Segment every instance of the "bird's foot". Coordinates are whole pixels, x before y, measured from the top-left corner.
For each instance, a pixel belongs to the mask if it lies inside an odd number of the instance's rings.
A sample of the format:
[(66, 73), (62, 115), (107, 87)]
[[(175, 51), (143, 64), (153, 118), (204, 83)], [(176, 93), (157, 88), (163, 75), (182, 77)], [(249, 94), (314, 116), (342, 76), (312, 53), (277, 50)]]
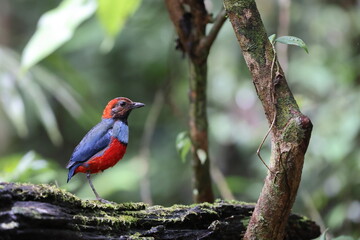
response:
[(102, 203), (115, 204), (117, 203), (110, 201), (109, 201), (99, 197), (97, 197), (97, 200), (101, 202)]

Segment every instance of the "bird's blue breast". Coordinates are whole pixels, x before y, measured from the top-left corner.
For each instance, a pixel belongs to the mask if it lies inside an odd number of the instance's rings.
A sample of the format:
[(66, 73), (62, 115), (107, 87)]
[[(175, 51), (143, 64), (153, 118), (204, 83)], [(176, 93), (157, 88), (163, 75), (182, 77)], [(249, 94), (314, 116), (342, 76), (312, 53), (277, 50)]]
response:
[(121, 143), (126, 144), (128, 143), (129, 133), (129, 128), (127, 124), (122, 121), (116, 121), (113, 126), (113, 128), (111, 134), (114, 137), (118, 139)]

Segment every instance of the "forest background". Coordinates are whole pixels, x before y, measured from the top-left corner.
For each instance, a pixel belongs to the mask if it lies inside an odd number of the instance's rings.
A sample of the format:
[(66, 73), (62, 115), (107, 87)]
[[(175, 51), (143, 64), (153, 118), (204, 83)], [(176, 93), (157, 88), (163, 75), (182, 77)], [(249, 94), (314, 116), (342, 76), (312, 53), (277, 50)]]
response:
[[(130, 140), (126, 157), (113, 168), (93, 178), (100, 195), (107, 199), (120, 202), (129, 201), (142, 201), (169, 206), (176, 203), (188, 204), (192, 202), (191, 165), (189, 158), (179, 155), (176, 144), (187, 144), (176, 139), (187, 130), (188, 86), (188, 62), (180, 52), (175, 50), (176, 35), (163, 1), (157, 0), (143, 1), (128, 18), (118, 36), (109, 36), (95, 13), (76, 28), (70, 40), (25, 73), (21, 66), (21, 55), (34, 32), (42, 14), (59, 6), (62, 1), (14, 0), (0, 0), (0, 181), (13, 181), (56, 184), (85, 199), (93, 199), (93, 193), (80, 174), (66, 184), (67, 171), (65, 166), (74, 148), (88, 130), (99, 121), (102, 111), (108, 100), (121, 95), (146, 103), (147, 107), (133, 113), (129, 120)], [(302, 180), (293, 211), (306, 215), (317, 222), (323, 229), (328, 228), (335, 235), (349, 235), (360, 238), (360, 2), (355, 0), (301, 0), (297, 1), (283, 0), (276, 1), (258, 0), (257, 4), (268, 34), (290, 35), (299, 37), (305, 41), (309, 50), (309, 55), (301, 49), (278, 44), (279, 59), (295, 97), (303, 113), (311, 118), (314, 126), (310, 143), (306, 156)], [(268, 128), (262, 109), (230, 23), (226, 21), (210, 51), (208, 79), (208, 107), (213, 186), (217, 198), (256, 202), (267, 170), (255, 153)], [(221, 6), (221, 1), (208, 1), (209, 12), (217, 13)], [(269, 158), (269, 142), (262, 148), (262, 155), (266, 162)], [(50, 43), (57, 29), (47, 32)]]

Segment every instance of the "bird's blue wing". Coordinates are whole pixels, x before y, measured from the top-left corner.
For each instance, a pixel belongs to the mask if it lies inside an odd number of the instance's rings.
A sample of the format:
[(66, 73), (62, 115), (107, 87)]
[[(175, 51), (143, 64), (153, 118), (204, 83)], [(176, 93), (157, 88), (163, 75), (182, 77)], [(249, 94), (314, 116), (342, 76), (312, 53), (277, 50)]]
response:
[(90, 130), (85, 136), (75, 149), (73, 153), (67, 166), (67, 168), (71, 168), (73, 166), (88, 160), (90, 158), (97, 153), (107, 147), (110, 142), (112, 129), (114, 123), (114, 119), (104, 119)]

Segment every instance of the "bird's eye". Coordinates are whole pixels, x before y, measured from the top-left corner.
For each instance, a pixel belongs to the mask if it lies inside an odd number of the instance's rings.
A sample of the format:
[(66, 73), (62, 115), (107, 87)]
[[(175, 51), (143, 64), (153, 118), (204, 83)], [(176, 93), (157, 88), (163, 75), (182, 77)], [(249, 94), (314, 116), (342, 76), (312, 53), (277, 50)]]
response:
[(126, 105), (126, 102), (124, 101), (120, 101), (119, 104), (122, 108), (123, 107)]

